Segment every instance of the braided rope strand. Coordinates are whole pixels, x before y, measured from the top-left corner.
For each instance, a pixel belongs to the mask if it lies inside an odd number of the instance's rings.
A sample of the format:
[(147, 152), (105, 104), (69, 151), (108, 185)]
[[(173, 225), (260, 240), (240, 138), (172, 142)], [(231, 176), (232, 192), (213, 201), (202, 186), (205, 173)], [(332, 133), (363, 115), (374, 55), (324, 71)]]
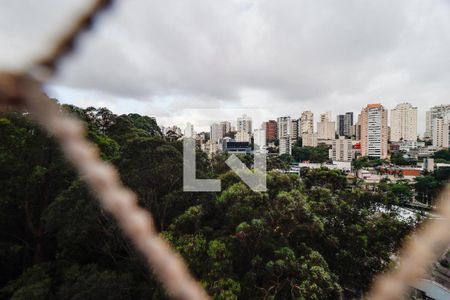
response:
[[(148, 264), (162, 284), (169, 295), (176, 299), (208, 299), (207, 294), (189, 273), (181, 257), (173, 251), (167, 242), (158, 236), (154, 226), (151, 214), (138, 206), (136, 195), (122, 184), (116, 170), (111, 164), (101, 161), (97, 148), (86, 140), (81, 122), (67, 115), (50, 99), (41, 92), (41, 84), (25, 74), (10, 74), (0, 73), (0, 104), (17, 109), (26, 109), (36, 121), (45, 127), (48, 132), (52, 134), (61, 146), (68, 160), (72, 162), (99, 200), (103, 208), (113, 215), (124, 232), (131, 240), (146, 259)], [(367, 298), (373, 300), (403, 299), (408, 287), (425, 276), (429, 265), (436, 260), (450, 242), (450, 185), (441, 194), (437, 212), (442, 218), (438, 220), (430, 220), (423, 224), (405, 243), (400, 253), (400, 258), (396, 268), (376, 278)], [(73, 25), (66, 35), (59, 40), (49, 54), (36, 62), (37, 72), (44, 71), (34, 76), (47, 79), (56, 72), (60, 61), (69, 53), (74, 50), (77, 40), (83, 31), (90, 29), (97, 16), (112, 4), (113, 0), (96, 0), (88, 10)]]
[(440, 195), (438, 202), (438, 208), (436, 212), (440, 217), (439, 219), (431, 219), (422, 224), (405, 242), (400, 253), (400, 258), (395, 268), (389, 272), (380, 275), (376, 278), (367, 298), (371, 300), (390, 300), (403, 299), (407, 292), (408, 287), (412, 286), (427, 275), (428, 269), (432, 263), (436, 261), (439, 257), (447, 248), (450, 242), (450, 183)]
[(83, 31), (91, 28), (96, 16), (112, 4), (113, 0), (96, 0), (88, 10), (78, 18), (66, 35), (62, 36), (47, 56), (37, 61), (34, 67), (29, 71), (33, 76), (28, 76), (26, 72), (14, 74), (6, 73), (0, 73), (0, 105), (4, 108), (24, 109), (53, 136), (59, 143), (68, 160), (74, 165), (100, 202), (103, 208), (113, 215), (124, 232), (146, 259), (149, 266), (163, 285), (168, 295), (175, 299), (197, 300), (210, 299), (205, 291), (190, 274), (180, 255), (175, 252), (165, 240), (159, 237), (155, 229), (151, 214), (138, 206), (136, 195), (130, 190), (124, 187), (116, 170), (112, 165), (100, 159), (98, 149), (84, 138), (84, 129), (82, 123), (61, 111), (59, 106), (42, 93), (42, 86), (34, 77), (48, 79), (56, 73), (59, 62), (75, 48), (77, 40)]
[(136, 195), (130, 190), (123, 186), (116, 170), (111, 164), (100, 159), (97, 148), (85, 139), (84, 135), (85, 131), (81, 122), (76, 119), (65, 114), (56, 103), (41, 92), (40, 84), (33, 80), (21, 80), (20, 89), (23, 93), (23, 102), (31, 117), (43, 126), (59, 143), (68, 160), (74, 165), (100, 202), (103, 208), (114, 216), (120, 227), (146, 259), (148, 264), (165, 288), (169, 296), (175, 299), (188, 300), (201, 300), (209, 298), (201, 286), (190, 274), (180, 255), (175, 252), (163, 238), (159, 237), (155, 229), (151, 214), (138, 206)]
[(76, 42), (83, 32), (92, 28), (96, 18), (100, 15), (100, 13), (111, 7), (114, 1), (112, 0), (96, 0), (87, 10), (84, 14), (81, 15), (64, 36), (61, 37), (56, 43), (51, 51), (47, 55), (36, 62), (36, 66), (40, 67), (45, 69), (46, 76), (53, 75), (57, 70), (58, 65), (63, 58), (71, 52), (75, 50)]

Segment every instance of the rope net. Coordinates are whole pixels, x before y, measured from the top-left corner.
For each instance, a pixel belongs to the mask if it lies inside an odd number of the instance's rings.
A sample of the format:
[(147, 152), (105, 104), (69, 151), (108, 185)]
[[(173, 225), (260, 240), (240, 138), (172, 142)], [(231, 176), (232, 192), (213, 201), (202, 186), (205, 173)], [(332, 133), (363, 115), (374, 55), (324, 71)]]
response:
[(116, 220), (124, 233), (133, 243), (137, 249), (145, 258), (150, 268), (163, 285), (168, 295), (176, 299), (190, 300), (199, 299), (210, 299), (202, 287), (190, 274), (181, 256), (175, 252), (165, 240), (159, 237), (155, 229), (151, 214), (138, 206), (136, 195), (130, 190), (123, 186), (116, 169), (111, 164), (101, 160), (97, 148), (85, 139), (85, 130), (81, 122), (61, 111), (59, 106), (55, 103), (42, 92), (42, 83), (36, 79), (47, 79), (57, 71), (58, 64), (62, 58), (73, 50), (77, 39), (84, 30), (91, 28), (95, 17), (106, 8), (111, 6), (112, 0), (97, 0), (75, 23), (66, 35), (62, 37), (49, 54), (23, 73), (16, 74), (0, 73), (0, 104), (9, 108), (24, 109), (54, 137), (60, 145), (66, 157), (75, 167), (101, 204)]
[[(122, 185), (116, 169), (111, 164), (101, 160), (97, 148), (85, 139), (85, 130), (81, 122), (61, 111), (60, 107), (42, 92), (43, 79), (47, 80), (57, 71), (58, 63), (74, 49), (77, 39), (83, 31), (91, 28), (96, 16), (112, 4), (112, 0), (97, 0), (73, 25), (66, 35), (60, 39), (46, 57), (36, 61), (35, 65), (21, 73), (0, 73), (0, 109), (22, 109), (27, 111), (33, 119), (42, 125), (58, 142), (68, 160), (73, 164), (101, 204), (116, 220), (126, 236), (132, 241), (136, 248), (145, 258), (150, 268), (162, 284), (170, 297), (177, 299), (210, 299), (202, 287), (190, 274), (183, 260), (164, 239), (160, 238), (156, 232), (151, 214), (138, 206), (136, 194)], [(437, 213), (442, 218), (427, 221), (414, 233), (406, 241), (402, 248), (398, 262), (392, 270), (378, 276), (366, 298), (372, 300), (403, 299), (409, 286), (425, 276), (428, 268), (446, 248), (450, 242), (450, 187), (448, 186), (440, 197)]]

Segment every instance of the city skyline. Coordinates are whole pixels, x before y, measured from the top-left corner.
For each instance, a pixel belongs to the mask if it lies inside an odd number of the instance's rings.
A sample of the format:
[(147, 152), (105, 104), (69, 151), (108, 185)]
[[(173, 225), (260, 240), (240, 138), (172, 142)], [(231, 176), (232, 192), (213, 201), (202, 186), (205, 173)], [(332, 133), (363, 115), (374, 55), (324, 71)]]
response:
[[(234, 109), (228, 109), (229, 116), (228, 119), (225, 117), (216, 115), (211, 121), (205, 121), (205, 119), (210, 119), (217, 112), (227, 112), (227, 110), (213, 109), (205, 109), (206, 112), (214, 112), (211, 115), (204, 119), (200, 119), (201, 126), (196, 125), (197, 132), (209, 131), (210, 127), (213, 123), (224, 122), (222, 121), (231, 122), (232, 127), (236, 127), (236, 118), (243, 114), (250, 114), (249, 117), (252, 118), (251, 113), (248, 113), (253, 110), (258, 112), (258, 117), (253, 122), (253, 128), (262, 128), (262, 123), (272, 120), (276, 121), (281, 117), (289, 117), (291, 121), (299, 121), (303, 113), (311, 111), (307, 109), (296, 115), (290, 114), (283, 114), (277, 115), (265, 109)], [(436, 107), (450, 107), (450, 104), (439, 104), (425, 109), (423, 118), (421, 118), (416, 106), (407, 101), (397, 103), (394, 107), (387, 107), (381, 102), (372, 102), (372, 104), (376, 103), (382, 105), (387, 111), (389, 128), (392, 128), (392, 116), (396, 108), (402, 107), (402, 105), (407, 105), (414, 109), (418, 116), (413, 120), (417, 128), (417, 136), (423, 139), (426, 132), (426, 116), (429, 111)], [(319, 133), (318, 126), (324, 116), (329, 122), (334, 123), (335, 133), (339, 133), (339, 125), (336, 119), (337, 117), (351, 113), (353, 114), (352, 119), (352, 125), (356, 124), (358, 120), (358, 116), (364, 107), (362, 106), (358, 111), (351, 111), (344, 109), (336, 114), (331, 111), (322, 111), (317, 114), (313, 112), (313, 118), (312, 123), (313, 129), (313, 133)], [(179, 123), (158, 124), (165, 127), (176, 126), (183, 128), (188, 123), (196, 124), (190, 118)], [(298, 124), (299, 135), (301, 135), (301, 124)], [(418, 120), (423, 119), (422, 125)], [(193, 111), (191, 108), (189, 111)], [(266, 115), (263, 113), (269, 113)]]
[(0, 171), (2, 194), (0, 198), (0, 299), (171, 299), (196, 300), (221, 299), (381, 299), (450, 300), (450, 54), (450, 0), (377, 0), (373, 1), (297, 0), (167, 0), (163, 1), (59, 0), (24, 1), (4, 0), (0, 12)]
[[(423, 135), (423, 141), (417, 133), (417, 108), (406, 102), (395, 105), (388, 118), (389, 110), (380, 103), (368, 103), (358, 114), (357, 123), (353, 122), (353, 112), (347, 112), (343, 115), (337, 115), (336, 123), (331, 112), (327, 111), (319, 115), (317, 125), (314, 129), (314, 114), (310, 111), (303, 111), (299, 119), (286, 115), (277, 117), (276, 121), (272, 119), (254, 122), (251, 111), (235, 116), (236, 126), (231, 125), (231, 121), (224, 121), (224, 110), (219, 113), (221, 121), (212, 123), (209, 132), (197, 131), (195, 138), (197, 145), (210, 157), (219, 152), (248, 154), (257, 151), (264, 153), (293, 156), (294, 150), (297, 158), (301, 147), (322, 147), (322, 151), (328, 149), (329, 158), (338, 161), (347, 163), (358, 157), (367, 157), (383, 159), (389, 159), (390, 155), (398, 151), (402, 151), (408, 156), (412, 153), (423, 156), (449, 147), (450, 133), (450, 105), (441, 105), (432, 107), (426, 112), (427, 122), (427, 128), (432, 123), (432, 139), (427, 135)], [(181, 129), (177, 126), (167, 127), (161, 126), (162, 135), (182, 139)], [(185, 132), (193, 133), (194, 129), (192, 124), (187, 123)]]
[[(217, 101), (222, 106), (214, 107), (206, 105), (197, 108), (188, 106), (175, 108), (169, 108), (153, 102), (148, 102), (140, 100), (120, 97), (107, 94), (97, 91), (89, 91), (75, 90), (68, 88), (57, 86), (47, 86), (47, 93), (63, 103), (71, 104), (86, 108), (90, 106), (107, 107), (118, 114), (137, 113), (155, 117), (160, 125), (165, 126), (184, 126), (189, 120), (198, 124), (204, 123), (201, 127), (206, 128), (210, 126), (202, 118), (192, 119), (192, 112), (205, 110), (228, 110), (245, 111), (256, 109), (269, 112), (264, 118), (268, 120), (289, 114), (293, 118), (299, 118), (302, 112), (308, 110), (312, 111), (315, 116), (318, 116), (326, 111), (331, 111), (334, 118), (338, 115), (353, 111), (354, 115), (353, 119), (356, 123), (358, 114), (363, 106), (368, 103), (382, 103), (389, 111), (395, 108), (398, 104), (406, 102), (417, 108), (418, 114), (417, 120), (418, 128), (418, 134), (423, 135), (426, 130), (426, 113), (431, 107), (441, 105), (449, 105), (447, 99), (432, 99), (428, 101), (421, 99), (414, 100), (403, 97), (396, 99), (371, 98), (367, 96), (367, 100), (351, 103), (347, 106), (338, 105), (333, 104), (324, 109), (322, 102), (316, 103), (307, 101), (304, 103), (296, 103), (294, 107), (284, 105), (276, 106), (263, 105), (259, 106), (240, 106), (229, 104), (224, 104), (224, 101)], [(450, 94), (447, 98), (450, 99)]]

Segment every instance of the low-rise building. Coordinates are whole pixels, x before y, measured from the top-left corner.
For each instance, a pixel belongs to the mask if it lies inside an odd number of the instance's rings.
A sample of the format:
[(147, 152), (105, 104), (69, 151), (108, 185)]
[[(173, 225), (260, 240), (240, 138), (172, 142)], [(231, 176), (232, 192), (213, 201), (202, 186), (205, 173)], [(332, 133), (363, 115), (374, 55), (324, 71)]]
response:
[(433, 146), (439, 148), (448, 148), (449, 146), (449, 123), (447, 118), (438, 118), (433, 120), (432, 136), (433, 140)]
[(248, 142), (237, 141), (233, 139), (227, 137), (222, 140), (222, 151), (226, 153), (237, 154), (248, 154), (252, 153), (251, 144)]
[(291, 155), (292, 153), (291, 141), (290, 136), (285, 136), (287, 137), (281, 137), (279, 140), (279, 153), (280, 155), (287, 154)]
[(423, 170), (429, 172), (433, 172), (435, 168), (434, 158), (425, 158), (423, 162)]
[(246, 131), (241, 130), (237, 132), (235, 136), (235, 140), (238, 142), (246, 142), (250, 143), (251, 141), (251, 135)]
[(411, 149), (415, 149), (421, 147), (425, 147), (425, 142), (412, 141), (408, 141), (406, 140), (399, 143), (399, 150), (402, 151), (409, 152)]
[(302, 137), (302, 146), (306, 146), (317, 147), (318, 143), (318, 138), (317, 134), (313, 133), (307, 133), (309, 134), (304, 134)]
[(353, 152), (352, 141), (351, 139), (347, 139), (343, 136), (342, 136), (337, 139), (334, 139), (332, 143), (332, 147), (330, 153), (330, 158), (334, 161), (349, 161), (351, 162), (353, 158)]
[(431, 146), (427, 146), (425, 147), (421, 147), (413, 149), (410, 149), (408, 155), (409, 153), (410, 158), (417, 159), (417, 160), (420, 159), (433, 156), (435, 152), (436, 152), (441, 149), (436, 147)]
[(333, 170), (340, 170), (346, 172), (351, 172), (352, 169), (351, 162), (343, 162), (333, 161), (333, 163), (318, 163), (302, 162), (297, 165), (301, 168), (307, 168), (316, 169), (325, 167), (326, 168)]
[(210, 140), (209, 141), (201, 145), (201, 150), (207, 154), (210, 158), (220, 150), (219, 145), (219, 144)]
[(419, 167), (399, 166), (390, 166), (388, 167), (382, 167), (380, 168), (380, 172), (386, 174), (397, 176), (410, 177), (417, 177), (421, 175), (422, 170), (423, 169)]

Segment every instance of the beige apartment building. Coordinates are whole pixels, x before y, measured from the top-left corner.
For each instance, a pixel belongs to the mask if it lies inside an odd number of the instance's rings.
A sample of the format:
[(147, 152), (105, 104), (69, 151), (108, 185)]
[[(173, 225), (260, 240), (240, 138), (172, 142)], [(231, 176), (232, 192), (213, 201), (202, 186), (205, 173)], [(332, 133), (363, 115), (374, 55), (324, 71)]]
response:
[(445, 118), (438, 118), (433, 120), (432, 135), (433, 142), (433, 146), (439, 148), (448, 148), (449, 146), (449, 123), (447, 119)]
[(314, 132), (314, 116), (312, 112), (310, 111), (306, 111), (302, 112), (300, 120), (300, 133), (299, 133), (302, 137), (307, 134), (313, 134)]
[(317, 129), (318, 139), (321, 140), (335, 140), (336, 124), (334, 121), (331, 121), (332, 116), (330, 111), (326, 113), (320, 115), (320, 122), (317, 123)]
[(330, 158), (334, 161), (341, 161), (348, 162), (352, 161), (353, 157), (353, 153), (352, 140), (350, 139), (345, 138), (345, 136), (341, 136), (337, 139), (334, 139), (332, 144), (332, 148), (330, 152)]
[(361, 153), (363, 156), (367, 156), (386, 159), (388, 155), (388, 121), (387, 110), (380, 104), (370, 104), (361, 111)]
[(404, 141), (417, 141), (417, 108), (408, 103), (401, 103), (391, 110), (390, 122), (391, 126), (391, 141), (395, 142)]

